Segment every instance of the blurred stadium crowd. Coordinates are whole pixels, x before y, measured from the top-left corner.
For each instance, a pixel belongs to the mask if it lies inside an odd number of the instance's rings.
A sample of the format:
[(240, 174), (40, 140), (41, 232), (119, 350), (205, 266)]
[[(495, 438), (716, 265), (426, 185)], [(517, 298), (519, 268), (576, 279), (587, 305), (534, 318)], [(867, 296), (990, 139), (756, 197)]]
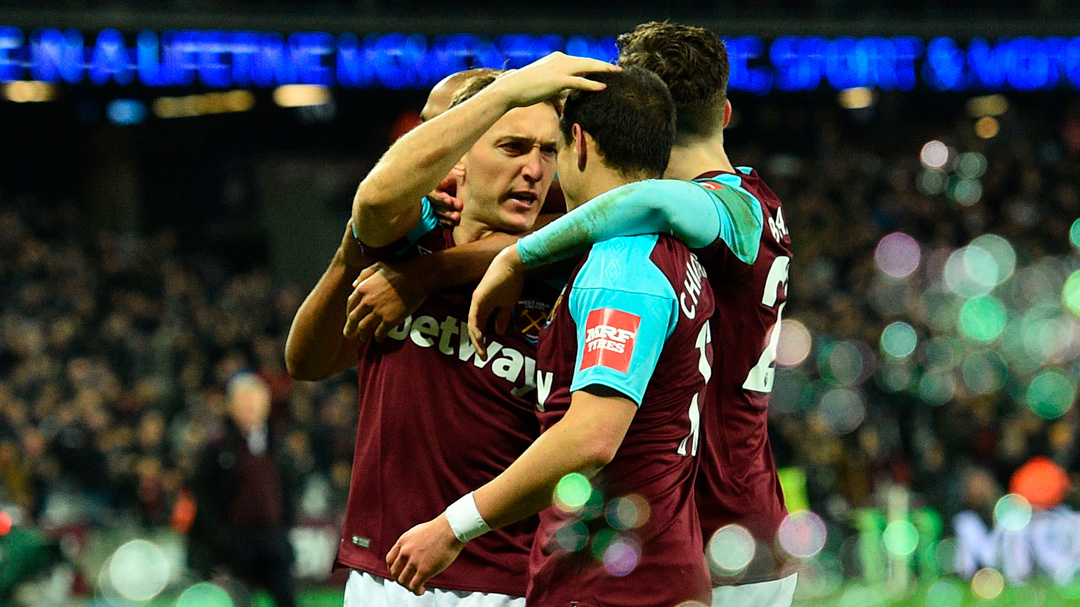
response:
[(222, 428), (226, 382), (240, 370), (255, 371), (273, 386), (273, 422), (284, 434), (293, 459), (311, 479), (306, 516), (327, 517), (344, 509), (354, 435), (355, 391), (349, 378), (323, 384), (294, 383), (285, 372), (282, 356), (287, 329), (304, 294), (297, 285), (274, 285), (265, 272), (233, 273), (225, 259), (179, 253), (174, 239), (135, 234), (85, 233), (74, 208), (31, 198), (5, 202), (0, 215), (3, 303), (0, 355), (0, 469), (3, 479), (0, 501), (17, 503), (40, 526), (59, 526), (74, 522), (107, 523), (119, 512), (149, 527), (167, 525), (185, 479), (192, 473), (201, 447)]
[[(912, 117), (911, 100), (879, 95), (874, 105), (844, 109), (829, 101), (738, 100), (729, 146), (735, 164), (756, 166), (784, 202), (795, 254), (772, 403), (772, 441), (779, 465), (805, 469), (808, 505), (837, 529), (850, 531), (853, 509), (882, 506), (883, 491), (895, 483), (911, 488), (916, 505), (933, 507), (945, 516), (973, 508), (990, 521), (1016, 470), (1034, 456), (1050, 457), (1080, 486), (1080, 412), (1076, 407), (1080, 327), (1080, 152), (1080, 103), (1021, 105), (995, 95), (957, 103), (935, 127)], [(284, 338), (307, 285), (276, 284), (265, 269), (238, 271), (228, 259), (170, 235), (89, 231), (80, 205), (29, 193), (0, 195), (0, 502), (20, 506), (27, 521), (45, 528), (135, 520), (149, 529), (183, 525), (175, 507), (201, 447), (221, 428), (225, 384), (238, 370), (254, 370), (274, 387), (273, 420), (305, 478), (300, 518), (337, 520), (345, 505), (356, 415), (355, 372), (317, 384), (291, 381), (283, 366)], [(1064, 501), (1080, 509), (1080, 493), (1062, 488)]]

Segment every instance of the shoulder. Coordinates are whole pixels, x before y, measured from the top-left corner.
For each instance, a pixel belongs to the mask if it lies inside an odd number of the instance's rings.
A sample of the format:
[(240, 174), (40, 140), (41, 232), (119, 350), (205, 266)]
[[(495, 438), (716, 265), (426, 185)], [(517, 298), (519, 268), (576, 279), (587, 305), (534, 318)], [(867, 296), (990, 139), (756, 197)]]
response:
[(675, 294), (669, 279), (655, 262), (653, 256), (662, 238), (655, 234), (647, 234), (613, 238), (593, 245), (574, 279), (572, 289), (599, 289), (674, 298)]
[(767, 199), (772, 196), (771, 191), (765, 188), (757, 174), (747, 167), (739, 167), (736, 173), (708, 173), (695, 179), (695, 183), (709, 191), (721, 213), (721, 231), (719, 240), (725, 243), (738, 259), (748, 264), (753, 263), (757, 256), (765, 222), (763, 194), (768, 193)]

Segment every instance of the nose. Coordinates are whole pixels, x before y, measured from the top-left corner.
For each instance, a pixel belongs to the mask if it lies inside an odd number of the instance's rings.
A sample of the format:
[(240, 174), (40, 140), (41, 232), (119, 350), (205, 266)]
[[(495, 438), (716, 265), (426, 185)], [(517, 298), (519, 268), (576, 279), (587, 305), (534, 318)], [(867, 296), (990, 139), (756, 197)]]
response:
[(544, 156), (539, 147), (535, 145), (524, 158), (524, 163), (522, 167), (522, 175), (531, 183), (535, 183), (541, 181), (545, 175), (546, 165)]

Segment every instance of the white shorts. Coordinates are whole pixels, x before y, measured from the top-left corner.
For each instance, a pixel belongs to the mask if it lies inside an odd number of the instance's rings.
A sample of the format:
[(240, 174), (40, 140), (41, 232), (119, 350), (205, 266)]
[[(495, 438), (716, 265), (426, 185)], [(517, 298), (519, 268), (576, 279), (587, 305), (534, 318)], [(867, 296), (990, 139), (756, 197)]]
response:
[(344, 607), (525, 607), (525, 597), (517, 597), (504, 594), (448, 590), (429, 587), (422, 596), (417, 596), (402, 586), (391, 580), (355, 569), (350, 571), (344, 594)]
[(712, 602), (713, 607), (742, 607), (746, 606), (763, 607), (791, 607), (797, 580), (797, 572), (782, 579), (749, 584), (713, 587)]

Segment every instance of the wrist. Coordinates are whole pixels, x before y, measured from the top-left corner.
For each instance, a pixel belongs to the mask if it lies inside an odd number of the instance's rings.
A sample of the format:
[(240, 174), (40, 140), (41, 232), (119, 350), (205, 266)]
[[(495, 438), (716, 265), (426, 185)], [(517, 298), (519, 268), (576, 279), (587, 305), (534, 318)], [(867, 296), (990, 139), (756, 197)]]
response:
[(335, 254), (334, 263), (339, 264), (349, 270), (357, 273), (365, 267), (364, 261), (357, 244), (352, 243), (341, 245)]
[(451, 531), (458, 541), (465, 543), (487, 532), (490, 528), (480, 514), (476, 506), (473, 492), (470, 492), (453, 503), (445, 510), (444, 515), (449, 525)]
[(520, 248), (522, 242), (527, 236), (517, 242), (505, 248), (499, 255), (502, 259), (501, 260), (507, 267), (511, 271), (518, 274), (523, 273), (530, 268), (523, 260)]

